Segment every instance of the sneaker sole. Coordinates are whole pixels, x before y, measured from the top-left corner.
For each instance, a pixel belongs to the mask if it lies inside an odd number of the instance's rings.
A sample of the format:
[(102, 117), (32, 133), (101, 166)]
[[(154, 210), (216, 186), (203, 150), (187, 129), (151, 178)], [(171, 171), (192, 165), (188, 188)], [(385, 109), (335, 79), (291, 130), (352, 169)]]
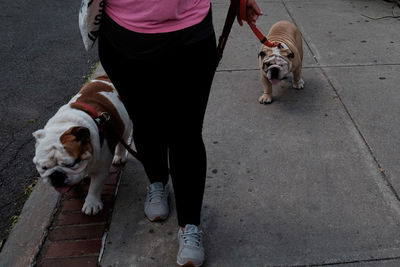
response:
[(193, 264), (191, 261), (189, 261), (187, 262), (183, 264), (182, 264), (178, 262), (177, 263), (179, 266), (184, 267), (198, 267), (202, 266), (202, 264), (198, 265)]
[(168, 217), (169, 216), (164, 217), (160, 216), (157, 216), (154, 218), (153, 219), (146, 216), (147, 219), (152, 222), (165, 221)]

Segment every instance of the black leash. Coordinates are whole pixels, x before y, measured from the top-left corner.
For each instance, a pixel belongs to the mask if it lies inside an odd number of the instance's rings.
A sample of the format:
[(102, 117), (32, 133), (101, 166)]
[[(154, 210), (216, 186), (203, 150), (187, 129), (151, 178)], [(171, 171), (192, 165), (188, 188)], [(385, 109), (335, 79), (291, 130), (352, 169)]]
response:
[(222, 58), (224, 49), (232, 27), (234, 21), (239, 7), (239, 0), (231, 0), (231, 2), (228, 11), (221, 36), (220, 35), (219, 40), (217, 48), (217, 61), (216, 65), (218, 66), (219, 63)]

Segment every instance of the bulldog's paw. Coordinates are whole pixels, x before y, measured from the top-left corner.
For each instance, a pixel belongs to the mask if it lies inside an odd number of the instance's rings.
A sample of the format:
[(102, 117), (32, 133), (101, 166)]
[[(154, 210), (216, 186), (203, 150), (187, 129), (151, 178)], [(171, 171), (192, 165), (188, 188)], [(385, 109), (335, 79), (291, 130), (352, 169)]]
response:
[[(125, 148), (121, 143), (118, 143), (118, 145), (116, 147), (114, 155), (112, 162), (112, 164), (117, 165), (119, 165), (125, 163), (127, 159), (128, 152)], [(130, 140), (128, 140), (128, 144), (130, 144)]]
[(112, 162), (113, 165), (120, 165), (125, 163), (127, 159), (127, 158), (126, 154), (122, 156), (118, 155), (115, 155)]
[(304, 81), (301, 77), (300, 80), (297, 82), (293, 81), (293, 88), (298, 89), (296, 90), (300, 90), (304, 88)]
[(260, 104), (271, 104), (272, 102), (272, 96), (267, 94), (263, 94), (259, 99)]
[(95, 197), (91, 196), (87, 196), (85, 200), (85, 202), (82, 208), (82, 212), (86, 214), (87, 215), (95, 215), (100, 212), (103, 208), (103, 204), (101, 200)]

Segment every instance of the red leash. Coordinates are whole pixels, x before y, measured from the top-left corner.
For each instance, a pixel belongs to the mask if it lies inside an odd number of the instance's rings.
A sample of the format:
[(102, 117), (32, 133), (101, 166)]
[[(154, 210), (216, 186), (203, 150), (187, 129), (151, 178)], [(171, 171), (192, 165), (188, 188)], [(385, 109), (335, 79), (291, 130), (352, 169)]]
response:
[(247, 20), (246, 7), (247, 9), (247, 0), (240, 0), (240, 7), (239, 14), (242, 21), (246, 21), (250, 27), (253, 32), (263, 45), (270, 47), (278, 47), (281, 45), (278, 43), (269, 41), (254, 24), (249, 24)]
[[(218, 42), (217, 51), (218, 57), (217, 66), (223, 55), (223, 51), (225, 47), (228, 37), (237, 13), (239, 7), (239, 15), (242, 21), (247, 21), (246, 11), (247, 5), (247, 0), (231, 0), (228, 12), (224, 25), (223, 30)], [(260, 41), (263, 44), (269, 47), (280, 47), (280, 43), (270, 42), (261, 32), (255, 25), (250, 25), (249, 23), (250, 28)]]

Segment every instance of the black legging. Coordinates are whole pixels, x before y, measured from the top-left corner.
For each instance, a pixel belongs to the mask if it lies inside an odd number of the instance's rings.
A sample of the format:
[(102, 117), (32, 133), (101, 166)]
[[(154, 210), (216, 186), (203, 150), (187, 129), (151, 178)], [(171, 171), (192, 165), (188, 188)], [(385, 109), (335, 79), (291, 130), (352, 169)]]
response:
[(103, 67), (118, 91), (134, 124), (134, 142), (146, 173), (151, 183), (161, 182), (165, 185), (168, 181), (168, 161), (173, 184), (179, 225), (183, 227), (187, 224), (199, 225), (206, 175), (206, 154), (202, 136), (202, 125), (215, 69), (216, 57), (216, 46), (215, 35), (198, 42), (171, 49), (166, 53), (143, 60), (130, 59), (121, 51), (114, 48), (106, 37), (100, 33), (99, 40), (99, 56)]

